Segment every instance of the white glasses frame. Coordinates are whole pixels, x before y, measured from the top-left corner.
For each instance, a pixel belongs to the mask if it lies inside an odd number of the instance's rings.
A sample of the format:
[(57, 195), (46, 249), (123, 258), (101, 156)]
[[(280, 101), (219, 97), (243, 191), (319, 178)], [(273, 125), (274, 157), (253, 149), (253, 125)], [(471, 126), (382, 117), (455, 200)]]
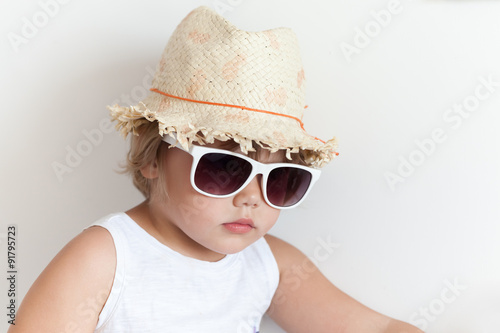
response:
[[(267, 204), (272, 207), (280, 210), (293, 208), (299, 205), (306, 198), (314, 184), (319, 178), (321, 174), (321, 170), (309, 167), (291, 163), (261, 163), (245, 155), (222, 149), (213, 148), (193, 145), (187, 150), (181, 146), (177, 146), (177, 140), (165, 134), (161, 140), (190, 154), (193, 158), (190, 174), (190, 181), (193, 188), (199, 193), (209, 197), (218, 198), (225, 198), (234, 196), (244, 189), (254, 178), (258, 174), (262, 174), (261, 185), (262, 194)], [(198, 188), (195, 182), (195, 174), (198, 163), (202, 156), (209, 153), (215, 153), (235, 156), (244, 160), (251, 164), (252, 170), (246, 181), (235, 191), (231, 193), (223, 195), (217, 195), (205, 192)], [(269, 200), (267, 194), (267, 184), (268, 176), (271, 171), (281, 167), (289, 167), (308, 171), (311, 175), (311, 181), (306, 191), (300, 200), (296, 203), (292, 205), (283, 207), (272, 204)]]

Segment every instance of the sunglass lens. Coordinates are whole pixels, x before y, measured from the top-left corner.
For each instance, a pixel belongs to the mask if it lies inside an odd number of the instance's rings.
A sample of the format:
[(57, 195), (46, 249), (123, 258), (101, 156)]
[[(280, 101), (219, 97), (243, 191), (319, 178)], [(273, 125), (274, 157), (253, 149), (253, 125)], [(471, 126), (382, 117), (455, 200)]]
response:
[(195, 184), (200, 190), (213, 195), (225, 195), (233, 193), (243, 185), (251, 173), (252, 169), (252, 165), (248, 162), (235, 156), (218, 153), (207, 153), (200, 158), (195, 173)]
[(282, 167), (272, 170), (268, 177), (267, 186), (267, 197), (272, 204), (281, 207), (289, 207), (299, 202), (307, 191), (311, 182), (312, 176), (310, 172), (302, 169), (289, 167)]

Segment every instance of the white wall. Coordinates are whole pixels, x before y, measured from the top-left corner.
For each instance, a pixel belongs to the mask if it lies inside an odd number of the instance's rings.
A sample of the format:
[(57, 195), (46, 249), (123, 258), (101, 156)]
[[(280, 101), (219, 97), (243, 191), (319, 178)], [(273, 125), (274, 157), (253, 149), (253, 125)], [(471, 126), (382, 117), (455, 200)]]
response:
[[(421, 0), (335, 1), (261, 0), (117, 1), (67, 1), (45, 23), (42, 5), (53, 0), (28, 1), (2, 0), (0, 15), (1, 120), (0, 227), (2, 267), (7, 271), (6, 236), (8, 224), (17, 224), (17, 278), (18, 304), (40, 272), (62, 247), (92, 221), (110, 212), (126, 210), (142, 198), (125, 176), (114, 173), (126, 150), (126, 144), (118, 134), (99, 127), (108, 114), (104, 106), (117, 101), (126, 105), (126, 94), (134, 103), (149, 86), (152, 71), (174, 27), (192, 9), (200, 5), (226, 4), (224, 16), (244, 30), (261, 30), (279, 26), (292, 27), (299, 36), (306, 71), (309, 107), (304, 119), (308, 131), (325, 140), (337, 135), (342, 154), (326, 168), (309, 201), (297, 210), (283, 213), (272, 233), (292, 243), (317, 262), (328, 278), (344, 291), (378, 311), (425, 327), (427, 332), (454, 333), (494, 333), (500, 326), (500, 181), (499, 132), (500, 83), (499, 2), (485, 0), (469, 1)], [(102, 134), (102, 141), (90, 146), (87, 154), (58, 179), (52, 163), (66, 164), (67, 149), (86, 149), (84, 132), (96, 129)], [(7, 281), (3, 278), (0, 283), (1, 325), (6, 327)], [(381, 28), (372, 14), (388, 8), (392, 10), (390, 21)], [(427, 142), (434, 134), (439, 140), (426, 156), (414, 141)], [(22, 29), (34, 16), (41, 28), (36, 32)], [(270, 321), (264, 321), (262, 332), (283, 332)], [(391, 187), (385, 173), (399, 174), (406, 173)], [(465, 102), (470, 110), (459, 116), (452, 108)], [(495, 81), (490, 92), (482, 86), (482, 78)], [(15, 34), (25, 41), (16, 46), (8, 40)], [(411, 159), (417, 166), (403, 168), (401, 160)], [(360, 30), (371, 29), (369, 40), (360, 37)], [(333, 242), (330, 253), (319, 247), (326, 242)], [(342, 51), (347, 47), (358, 48), (350, 57)], [(461, 285), (454, 295), (448, 284)]]

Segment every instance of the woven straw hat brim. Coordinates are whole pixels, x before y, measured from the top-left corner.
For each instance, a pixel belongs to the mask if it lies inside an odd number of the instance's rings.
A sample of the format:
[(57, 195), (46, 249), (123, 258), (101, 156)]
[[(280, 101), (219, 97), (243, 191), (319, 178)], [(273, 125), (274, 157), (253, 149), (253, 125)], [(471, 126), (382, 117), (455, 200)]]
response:
[[(176, 134), (177, 142), (187, 150), (193, 142), (200, 144), (212, 143), (216, 140), (224, 141), (232, 139), (239, 144), (243, 154), (254, 150), (252, 142), (256, 142), (260, 146), (273, 152), (285, 149), (287, 158), (291, 159), (291, 154), (301, 151), (307, 164), (311, 166), (320, 168), (330, 161), (335, 155), (337, 142), (335, 138), (326, 142), (320, 140), (308, 134), (297, 124), (297, 120), (290, 118), (258, 113), (237, 108), (214, 105), (202, 105), (165, 96), (151, 94), (136, 106), (124, 107), (117, 105), (110, 107), (111, 115), (117, 122), (117, 127), (125, 136), (146, 121), (157, 121), (160, 136)], [(282, 131), (283, 127), (287, 129), (286, 136)]]

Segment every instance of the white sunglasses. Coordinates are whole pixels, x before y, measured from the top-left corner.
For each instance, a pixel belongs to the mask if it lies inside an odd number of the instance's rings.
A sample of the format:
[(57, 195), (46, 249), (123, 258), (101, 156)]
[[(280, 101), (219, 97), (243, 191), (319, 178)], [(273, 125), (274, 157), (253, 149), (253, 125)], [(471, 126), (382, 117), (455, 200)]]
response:
[[(198, 192), (209, 197), (222, 198), (233, 196), (245, 188), (257, 174), (262, 174), (261, 186), (264, 198), (269, 206), (279, 209), (287, 209), (294, 208), (302, 202), (320, 176), (321, 171), (310, 167), (289, 163), (272, 163), (266, 164), (258, 162), (244, 155), (226, 150), (193, 145), (188, 151), (181, 147), (177, 147), (192, 155), (193, 159), (190, 175), (191, 186)], [(172, 145), (176, 145), (176, 140), (165, 134), (162, 140)]]

